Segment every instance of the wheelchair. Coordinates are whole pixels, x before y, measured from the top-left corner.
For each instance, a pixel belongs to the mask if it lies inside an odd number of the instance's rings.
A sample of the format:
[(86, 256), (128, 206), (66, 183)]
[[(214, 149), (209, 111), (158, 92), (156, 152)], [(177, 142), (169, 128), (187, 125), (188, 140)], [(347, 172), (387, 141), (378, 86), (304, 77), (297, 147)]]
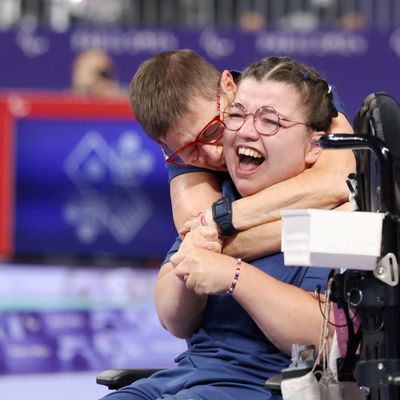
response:
[[(355, 382), (358, 387), (363, 387), (367, 400), (400, 400), (400, 299), (399, 268), (397, 262), (399, 258), (400, 218), (400, 199), (399, 195), (400, 179), (400, 104), (392, 97), (382, 92), (375, 92), (366, 97), (354, 120), (355, 135), (337, 134), (328, 134), (320, 139), (320, 145), (326, 149), (352, 149), (356, 152), (357, 164), (357, 173), (350, 175), (347, 183), (360, 211), (384, 213), (382, 232), (381, 257), (374, 271), (366, 270), (348, 270), (334, 275), (334, 282), (331, 300), (347, 311), (351, 306), (359, 315), (361, 321), (358, 331), (349, 315), (345, 312), (348, 329), (347, 351), (344, 357), (337, 359), (338, 378), (340, 382)], [(111, 389), (118, 389), (155, 372), (160, 369), (115, 369), (102, 372), (96, 379), (98, 384), (104, 385)], [(265, 387), (274, 394), (280, 394), (280, 385), (284, 375), (278, 375), (267, 380)], [(302, 372), (307, 373), (312, 369), (308, 368)]]

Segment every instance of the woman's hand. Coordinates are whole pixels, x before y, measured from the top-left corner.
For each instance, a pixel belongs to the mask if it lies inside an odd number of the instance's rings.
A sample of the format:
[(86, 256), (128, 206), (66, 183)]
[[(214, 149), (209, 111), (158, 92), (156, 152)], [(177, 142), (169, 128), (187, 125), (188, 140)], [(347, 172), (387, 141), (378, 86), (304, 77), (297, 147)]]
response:
[(183, 251), (189, 248), (200, 248), (208, 250), (215, 252), (220, 253), (222, 248), (222, 242), (219, 237), (217, 229), (213, 227), (207, 226), (197, 226), (194, 230), (187, 232), (183, 241), (179, 249), (178, 253)]
[(224, 293), (229, 289), (236, 267), (232, 258), (208, 250), (187, 246), (179, 251), (170, 260), (174, 268), (176, 276), (180, 279), (185, 282), (187, 288), (194, 291), (198, 295), (211, 295)]
[(222, 247), (222, 243), (219, 238), (217, 230), (214, 228), (206, 226), (199, 226), (198, 228), (187, 233), (180, 247), (178, 252), (171, 257), (170, 261), (174, 268), (177, 277), (184, 282), (188, 288), (187, 281), (189, 277), (189, 273), (181, 273), (184, 269), (180, 269), (176, 270), (177, 265), (183, 261), (192, 250), (199, 249), (203, 249), (212, 253), (221, 253)]

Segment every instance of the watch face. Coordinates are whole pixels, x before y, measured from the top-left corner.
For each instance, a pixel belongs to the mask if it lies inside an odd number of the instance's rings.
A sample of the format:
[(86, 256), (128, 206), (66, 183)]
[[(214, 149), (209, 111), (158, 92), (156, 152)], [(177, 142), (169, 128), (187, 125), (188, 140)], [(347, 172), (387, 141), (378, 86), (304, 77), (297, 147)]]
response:
[(225, 202), (220, 202), (222, 203), (217, 203), (215, 206), (215, 210), (217, 215), (219, 216), (227, 213), (227, 209), (226, 204)]
[(212, 208), (214, 221), (218, 224), (219, 230), (223, 235), (228, 236), (236, 232), (236, 230), (232, 223), (232, 215), (231, 204), (228, 198), (223, 198), (218, 201), (213, 203)]

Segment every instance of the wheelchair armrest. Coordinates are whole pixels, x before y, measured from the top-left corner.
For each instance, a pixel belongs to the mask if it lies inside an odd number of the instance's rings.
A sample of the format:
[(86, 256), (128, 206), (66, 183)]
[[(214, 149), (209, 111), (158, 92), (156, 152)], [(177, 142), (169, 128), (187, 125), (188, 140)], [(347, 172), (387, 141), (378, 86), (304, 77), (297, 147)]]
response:
[(101, 372), (96, 378), (96, 383), (98, 384), (107, 386), (111, 390), (115, 390), (128, 385), (132, 383), (137, 380), (148, 377), (154, 373), (159, 371), (162, 369), (112, 369)]
[(266, 389), (270, 390), (272, 395), (280, 395), (281, 393), (281, 384), (283, 377), (282, 373), (277, 375), (275, 375), (266, 380), (265, 385), (264, 385)]

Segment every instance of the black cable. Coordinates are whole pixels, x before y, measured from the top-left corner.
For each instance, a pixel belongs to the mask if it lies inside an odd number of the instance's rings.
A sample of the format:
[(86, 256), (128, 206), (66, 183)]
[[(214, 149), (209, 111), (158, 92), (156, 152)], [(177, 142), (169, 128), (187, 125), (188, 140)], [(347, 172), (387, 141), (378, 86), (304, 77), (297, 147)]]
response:
[[(324, 304), (327, 302), (325, 301), (321, 301), (321, 295), (320, 291), (321, 289), (320, 285), (317, 285), (315, 292), (318, 298), (318, 301), (320, 312), (324, 319), (327, 319), (327, 320), (329, 325), (334, 326), (332, 327), (339, 328), (347, 327), (350, 325), (346, 324), (342, 325), (338, 325), (330, 321), (331, 320), (326, 318), (326, 317), (322, 309), (322, 304)], [(357, 309), (355, 313), (351, 319), (353, 322), (357, 315)]]

